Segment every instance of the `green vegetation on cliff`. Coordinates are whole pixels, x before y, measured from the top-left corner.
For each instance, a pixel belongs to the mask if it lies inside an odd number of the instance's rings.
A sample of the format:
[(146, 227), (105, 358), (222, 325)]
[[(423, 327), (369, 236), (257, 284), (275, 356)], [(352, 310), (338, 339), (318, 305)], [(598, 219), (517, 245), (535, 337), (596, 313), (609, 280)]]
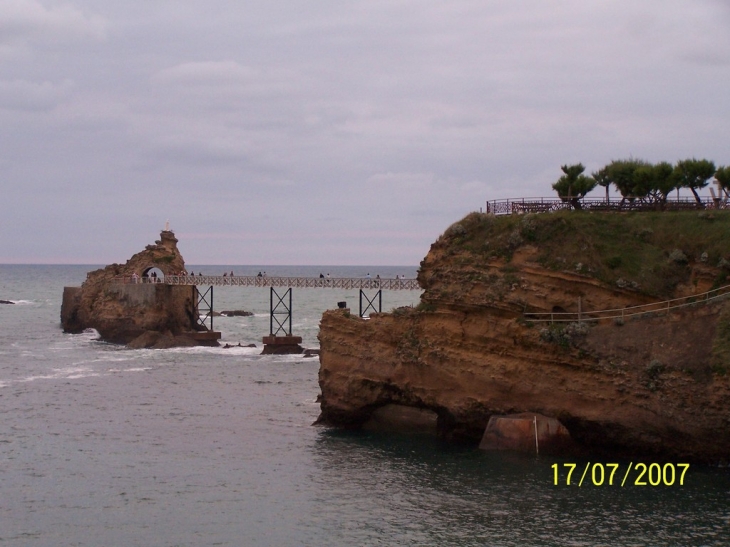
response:
[(730, 212), (719, 211), (683, 212), (599, 213), (565, 212), (500, 216), (472, 213), (448, 228), (437, 243), (446, 246), (446, 254), (461, 255), (460, 260), (474, 262), (501, 257), (509, 262), (520, 247), (531, 245), (537, 248), (539, 263), (552, 270), (567, 270), (592, 277), (607, 283), (657, 297), (672, 297), (677, 285), (691, 281), (691, 264), (702, 263), (717, 270), (716, 287), (727, 283), (730, 270)]

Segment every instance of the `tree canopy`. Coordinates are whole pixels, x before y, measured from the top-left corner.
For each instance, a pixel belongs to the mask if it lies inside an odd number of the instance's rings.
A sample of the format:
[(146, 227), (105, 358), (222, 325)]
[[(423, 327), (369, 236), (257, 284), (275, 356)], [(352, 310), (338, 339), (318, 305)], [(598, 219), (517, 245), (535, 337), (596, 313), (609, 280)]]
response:
[(730, 189), (730, 166), (721, 166), (717, 168), (715, 174), (715, 178), (719, 183), (720, 188), (725, 191), (726, 195)]
[(569, 202), (577, 209), (581, 209), (580, 200), (597, 185), (596, 180), (583, 174), (585, 167), (580, 163), (578, 164), (560, 166), (564, 174), (551, 186), (562, 200)]
[(570, 203), (577, 209), (581, 209), (580, 200), (598, 185), (606, 188), (606, 202), (609, 198), (609, 188), (612, 183), (622, 195), (622, 202), (627, 199), (636, 200), (657, 204), (657, 208), (663, 209), (672, 191), (687, 187), (692, 192), (698, 204), (703, 202), (696, 191), (707, 186), (713, 175), (726, 196), (730, 197), (730, 166), (722, 166), (716, 169), (714, 164), (711, 160), (694, 158), (679, 161), (674, 165), (664, 161), (654, 164), (641, 159), (631, 158), (615, 160), (593, 173), (591, 177), (584, 175), (585, 168), (582, 163), (560, 166), (564, 174), (552, 186), (562, 200)]
[(646, 195), (638, 185), (635, 176), (636, 171), (645, 167), (650, 167), (649, 163), (643, 160), (630, 158), (625, 160), (613, 160), (605, 169), (608, 177), (620, 193), (624, 199), (642, 197)]
[(612, 182), (611, 178), (608, 172), (608, 168), (607, 166), (591, 174), (592, 178), (596, 181), (596, 184), (605, 188), (606, 196), (606, 202), (610, 201), (609, 200), (609, 188)]
[(699, 160), (693, 158), (685, 160), (678, 161), (675, 167), (676, 176), (679, 183), (679, 187), (689, 188), (692, 192), (697, 202), (702, 202), (696, 190), (706, 187), (716, 170), (715, 166), (713, 162), (705, 159)]

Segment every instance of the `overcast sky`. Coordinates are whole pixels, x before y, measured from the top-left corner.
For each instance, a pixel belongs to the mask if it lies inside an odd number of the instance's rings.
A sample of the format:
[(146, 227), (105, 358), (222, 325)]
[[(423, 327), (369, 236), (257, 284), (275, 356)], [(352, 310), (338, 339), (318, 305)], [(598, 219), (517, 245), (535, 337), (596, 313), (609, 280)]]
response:
[(730, 0), (449, 0), (268, 0), (264, 1), (218, 0), (0, 0), (0, 263), (120, 263), (156, 239), (168, 218), (189, 264), (417, 264), (445, 227), (494, 198), (551, 195), (562, 164), (581, 162), (593, 171), (614, 159), (632, 156), (655, 162), (706, 156), (720, 166), (730, 162)]

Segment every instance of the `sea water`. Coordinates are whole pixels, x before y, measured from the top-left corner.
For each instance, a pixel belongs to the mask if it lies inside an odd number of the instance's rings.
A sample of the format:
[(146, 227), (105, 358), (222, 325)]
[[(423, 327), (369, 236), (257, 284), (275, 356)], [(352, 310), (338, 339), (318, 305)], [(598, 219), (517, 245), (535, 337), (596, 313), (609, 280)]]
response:
[[(727, 469), (691, 465), (681, 485), (578, 485), (578, 476), (566, 487), (564, 472), (555, 486), (553, 464), (576, 463), (579, 471), (598, 462), (490, 452), (429, 437), (340, 431), (312, 425), (319, 413), (316, 357), (259, 355), (261, 337), (269, 333), (269, 289), (215, 287), (215, 309), (244, 309), (255, 313), (250, 317), (215, 317), (215, 327), (230, 345), (255, 343), (258, 347), (129, 350), (98, 341), (93, 331), (77, 335), (63, 334), (58, 323), (63, 285), (80, 285), (91, 266), (0, 266), (0, 298), (17, 304), (0, 306), (0, 546), (291, 546), (392, 545), (455, 546), (730, 545), (730, 473)], [(317, 347), (317, 330), (322, 311), (342, 300), (357, 311), (359, 292), (325, 289), (293, 289), (293, 333), (304, 337), (304, 347)], [(206, 274), (254, 275), (265, 270), (269, 275), (415, 276), (415, 268), (341, 267), (189, 266)], [(418, 293), (383, 291), (383, 310), (418, 303)]]

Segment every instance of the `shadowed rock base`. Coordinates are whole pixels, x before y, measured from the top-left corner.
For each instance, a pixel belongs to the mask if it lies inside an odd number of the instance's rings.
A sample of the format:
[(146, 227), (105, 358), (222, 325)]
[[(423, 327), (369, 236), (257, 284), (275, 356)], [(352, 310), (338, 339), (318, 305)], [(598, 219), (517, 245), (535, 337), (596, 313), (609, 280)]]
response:
[(402, 433), (437, 434), (437, 425), (438, 417), (436, 413), (427, 409), (422, 409), (396, 404), (388, 404), (375, 410), (371, 415), (369, 420), (363, 425), (363, 429), (374, 431), (386, 431)]
[(300, 345), (302, 341), (302, 337), (296, 336), (265, 336), (263, 339), (264, 347), (261, 355), (272, 354), (300, 354), (304, 352), (304, 348)]
[(492, 416), (489, 421), (480, 444), (479, 448), (485, 450), (510, 450), (529, 453), (534, 453), (538, 452), (549, 453), (563, 452), (572, 445), (572, 440), (568, 431), (558, 420), (538, 414), (526, 413), (502, 416)]

